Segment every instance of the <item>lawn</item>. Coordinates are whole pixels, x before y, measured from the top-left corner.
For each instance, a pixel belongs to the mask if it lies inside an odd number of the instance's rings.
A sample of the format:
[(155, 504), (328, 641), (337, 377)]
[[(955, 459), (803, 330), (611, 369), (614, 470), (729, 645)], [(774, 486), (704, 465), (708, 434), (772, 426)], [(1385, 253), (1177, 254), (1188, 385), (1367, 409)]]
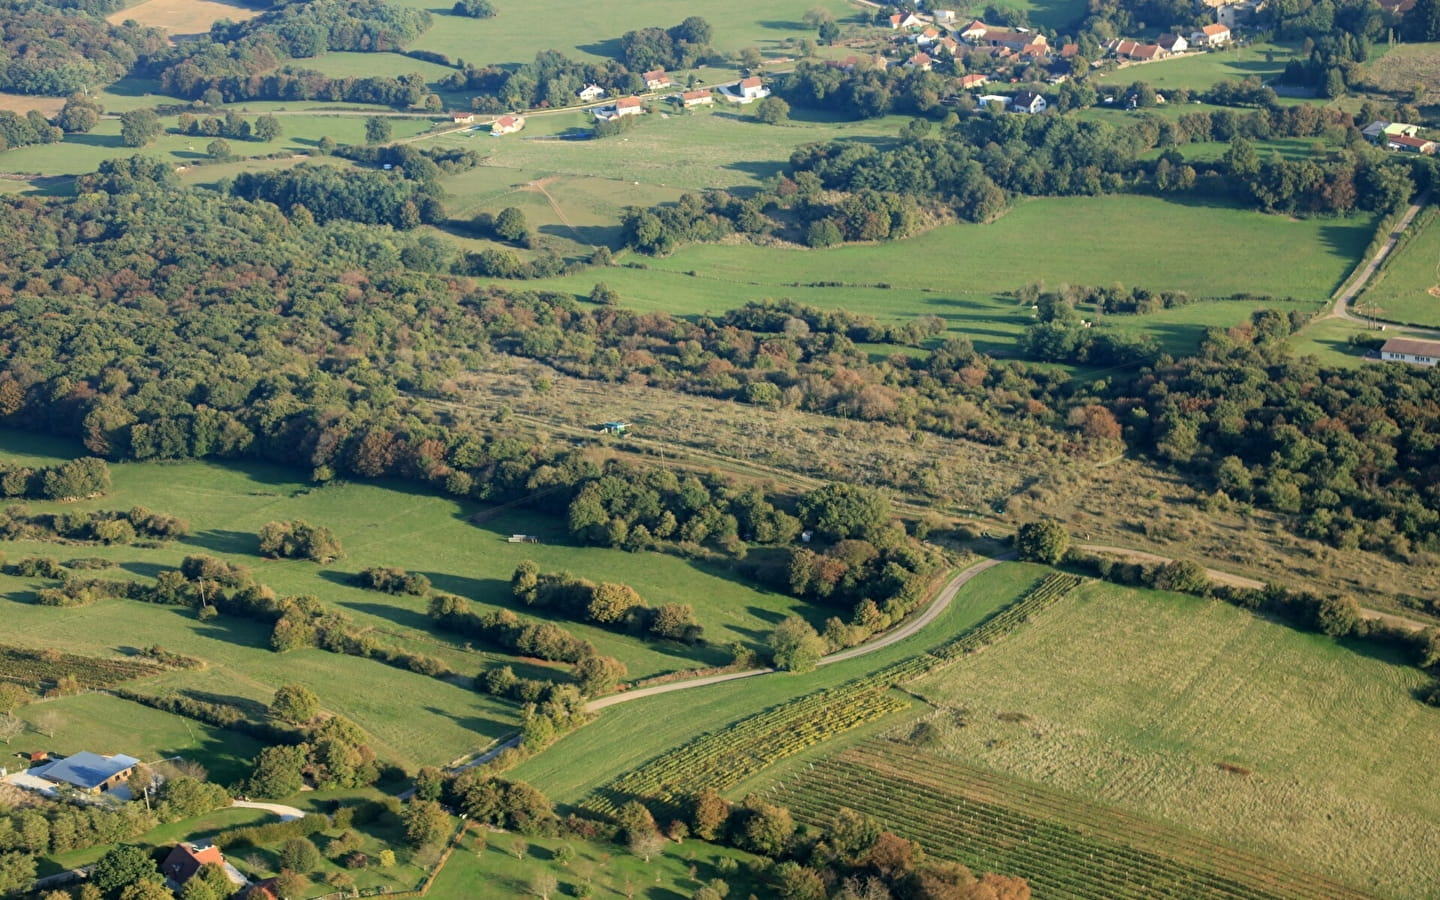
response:
[[(75, 175), (95, 171), (103, 160), (142, 154), (172, 162), (178, 167), (210, 162), (206, 150), (213, 137), (175, 134), (176, 117), (162, 117), (166, 132), (144, 148), (125, 147), (120, 138), (119, 119), (104, 119), (89, 134), (69, 134), (61, 144), (23, 147), (0, 154), (0, 165), (8, 172), (35, 173), (45, 175)], [(256, 157), (279, 153), (301, 154), (312, 153), (322, 137), (328, 136), (340, 143), (364, 143), (365, 117), (302, 113), (279, 116), (282, 132), (278, 139), (268, 142), (228, 139), (233, 154), (242, 157)], [(433, 124), (428, 119), (390, 118), (395, 138), (410, 137), (427, 131)]]
[(1364, 335), (1383, 338), (1385, 335), (1375, 331), (1364, 323), (1338, 318), (1328, 318), (1314, 322), (1290, 339), (1292, 352), (1297, 356), (1313, 355), (1326, 365), (1351, 366), (1360, 364), (1365, 352), (1348, 342), (1353, 335)]
[[(524, 837), (501, 833), (472, 833), (452, 855), (427, 896), (434, 900), (470, 900), (481, 896), (489, 900), (518, 900), (535, 897), (536, 878), (547, 874), (558, 882), (559, 891), (551, 896), (639, 897), (668, 900), (691, 896), (700, 886), (718, 877), (730, 885), (730, 896), (741, 898), (765, 893), (767, 886), (750, 872), (750, 864), (755, 858), (744, 852), (692, 840), (680, 844), (666, 843), (662, 854), (647, 862), (616, 845), (558, 838)], [(556, 849), (566, 845), (573, 856), (565, 862), (556, 857)], [(582, 893), (587, 885), (592, 894)]]
[(1433, 209), (1419, 217), (1402, 244), (1392, 254), (1357, 303), (1357, 310), (1381, 319), (1424, 326), (1440, 327), (1440, 223)]
[[(7, 750), (46, 750), (68, 755), (84, 750), (105, 754), (123, 753), (151, 763), (177, 755), (204, 765), (213, 781), (224, 785), (249, 776), (251, 759), (260, 750), (260, 743), (247, 735), (210, 726), (100, 693), (89, 693), (26, 705), (18, 713), (30, 725), (27, 731), (13, 740)], [(7, 634), (18, 640), (24, 640), (24, 626), (10, 626), (10, 604), (6, 602)], [(51, 644), (65, 643), (52, 637)]]
[[(603, 710), (599, 720), (571, 734), (540, 755), (520, 765), (513, 776), (533, 783), (559, 803), (576, 803), (595, 788), (661, 754), (707, 732), (714, 731), (787, 700), (846, 682), (942, 643), (975, 625), (989, 614), (1015, 600), (1034, 583), (1041, 568), (1029, 565), (1007, 564), (983, 573), (967, 585), (939, 618), (920, 633), (874, 653), (819, 669), (804, 675), (774, 674), (641, 699)], [(870, 732), (862, 730), (819, 746), (831, 748)]]
[(1197, 91), (1207, 90), (1222, 80), (1239, 80), (1254, 76), (1266, 82), (1282, 73), (1288, 61), (1299, 54), (1295, 48), (1266, 43), (1257, 43), (1243, 46), (1233, 45), (1229, 48), (1149, 63), (1133, 64), (1095, 76), (1098, 80), (1117, 84), (1128, 85), (1138, 81), (1147, 83), (1160, 90), (1182, 88)]
[(1413, 695), (1428, 679), (1412, 667), (1375, 650), (1346, 647), (1322, 636), (1297, 632), (1220, 603), (1094, 583), (987, 652), (909, 687), (941, 709), (943, 756), (1154, 818), (1393, 897), (1429, 897), (1440, 871), (1440, 858), (1430, 851), (1440, 838), (1440, 710), (1421, 705)]

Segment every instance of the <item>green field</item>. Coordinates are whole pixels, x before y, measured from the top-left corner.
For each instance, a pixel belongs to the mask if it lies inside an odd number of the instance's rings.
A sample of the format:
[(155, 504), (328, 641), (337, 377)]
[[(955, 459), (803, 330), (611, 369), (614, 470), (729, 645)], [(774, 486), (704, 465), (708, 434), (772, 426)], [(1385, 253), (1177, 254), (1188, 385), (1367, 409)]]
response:
[(1194, 91), (1207, 90), (1220, 81), (1257, 77), (1266, 82), (1282, 73), (1288, 61), (1299, 54), (1295, 48), (1266, 43), (1255, 43), (1173, 59), (1130, 65), (1098, 75), (1099, 80), (1115, 84), (1128, 85), (1138, 81), (1147, 83), (1160, 90), (1182, 88)]
[[(6, 750), (21, 751), (46, 750), (68, 755), (84, 750), (105, 754), (123, 753), (151, 763), (177, 755), (204, 765), (213, 781), (226, 785), (249, 775), (251, 760), (261, 747), (258, 741), (246, 735), (210, 726), (99, 693), (90, 693), (30, 704), (18, 713), (30, 725), (26, 732), (13, 740)], [(7, 624), (7, 633), (23, 641), (23, 627)], [(8, 615), (15, 604), (3, 603)]]
[(1356, 303), (1357, 310), (1380, 319), (1432, 327), (1440, 326), (1440, 225), (1432, 208), (1429, 214), (1418, 217), (1404, 243), (1396, 249)]
[(1317, 321), (1292, 337), (1290, 342), (1292, 351), (1296, 356), (1313, 355), (1326, 365), (1353, 366), (1362, 362), (1363, 352), (1348, 342), (1352, 335), (1382, 336), (1363, 323), (1337, 318), (1330, 318)]
[[(773, 674), (641, 699), (603, 710), (599, 720), (566, 737), (545, 752), (514, 769), (515, 777), (531, 782), (561, 803), (577, 803), (595, 788), (655, 757), (704, 733), (720, 729), (790, 699), (844, 683), (953, 638), (1023, 594), (1045, 570), (1028, 564), (1007, 564), (985, 572), (969, 583), (940, 617), (920, 633), (881, 650), (802, 675)], [(871, 732), (863, 729), (822, 745), (827, 750)]]
[[(943, 756), (1147, 816), (1396, 898), (1431, 896), (1440, 860), (1426, 849), (1440, 840), (1440, 711), (1420, 704), (1413, 695), (1426, 676), (1400, 660), (1285, 628), (1220, 603), (1095, 583), (1009, 637), (1003, 645), (910, 686), (941, 710)], [(1241, 774), (1221, 770), (1220, 763), (1238, 767)]]
[[(1251, 143), (1260, 159), (1268, 159), (1275, 155), (1290, 161), (1324, 158), (1335, 148), (1319, 138), (1283, 138), (1266, 140), (1256, 140)], [(1229, 148), (1228, 142), (1216, 142), (1185, 143), (1174, 148), (1189, 162), (1213, 162), (1222, 158)], [(1171, 148), (1157, 148), (1142, 155), (1143, 159), (1157, 159)]]

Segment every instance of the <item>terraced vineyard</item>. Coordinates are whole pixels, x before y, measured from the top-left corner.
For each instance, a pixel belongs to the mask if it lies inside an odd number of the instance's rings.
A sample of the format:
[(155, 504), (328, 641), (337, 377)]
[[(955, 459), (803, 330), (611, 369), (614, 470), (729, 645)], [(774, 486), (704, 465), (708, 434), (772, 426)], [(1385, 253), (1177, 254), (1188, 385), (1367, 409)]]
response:
[(746, 719), (725, 730), (708, 733), (617, 778), (586, 800), (581, 807), (601, 815), (613, 815), (624, 802), (638, 797), (668, 805), (701, 786), (725, 792), (775, 762), (839, 734), (909, 706), (909, 701), (891, 694), (891, 688), (927, 674), (1002, 637), (1083, 583), (1077, 575), (1050, 574), (1013, 604), (1001, 610), (951, 642), (838, 687), (797, 698)]
[(842, 806), (878, 817), (903, 836), (919, 841), (928, 853), (978, 869), (1024, 875), (1039, 897), (1117, 900), (1165, 897), (1225, 900), (1360, 900), (1370, 896), (1319, 876), (1315, 876), (1137, 816), (1099, 806), (1046, 788), (937, 757), (901, 743), (876, 738), (813, 766), (773, 789), (773, 799), (791, 808), (800, 822), (826, 824)]
[(162, 666), (140, 661), (79, 656), (52, 650), (35, 650), (12, 646), (0, 646), (0, 681), (14, 682), (32, 690), (55, 685), (62, 677), (73, 676), (81, 688), (101, 688), (164, 671)]

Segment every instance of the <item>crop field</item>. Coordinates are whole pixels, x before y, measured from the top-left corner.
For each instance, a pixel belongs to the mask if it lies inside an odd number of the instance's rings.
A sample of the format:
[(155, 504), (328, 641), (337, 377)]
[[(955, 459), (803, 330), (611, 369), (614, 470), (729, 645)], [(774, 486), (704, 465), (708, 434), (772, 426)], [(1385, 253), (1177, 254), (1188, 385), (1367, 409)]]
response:
[[(429, 631), (423, 600), (363, 590), (349, 584), (354, 573), (371, 566), (397, 566), (426, 574), (439, 590), (466, 595), (478, 610), (511, 605), (508, 580), (518, 562), (532, 558), (545, 571), (568, 570), (580, 577), (631, 584), (649, 604), (691, 603), (712, 647), (683, 649), (642, 642), (591, 626), (562, 622), (568, 629), (628, 663), (633, 678), (729, 660), (722, 648), (737, 640), (754, 646), (780, 619), (795, 612), (821, 621), (828, 612), (799, 600), (739, 583), (717, 570), (672, 556), (573, 546), (567, 542), (563, 520), (515, 510), (498, 513), (477, 526), (469, 519), (483, 508), (400, 486), (352, 483), (313, 489), (297, 481), (290, 470), (260, 466), (220, 466), (194, 463), (112, 465), (114, 489), (103, 498), (63, 506), (67, 510), (124, 509), (139, 504), (190, 520), (192, 535), (186, 539), (154, 549), (120, 546), (71, 549), (43, 543), (8, 543), (4, 548), (12, 558), (34, 555), (107, 557), (121, 563), (128, 575), (151, 575), (161, 567), (176, 567), (187, 553), (206, 552), (250, 566), (258, 579), (283, 595), (313, 594), (342, 608), (356, 623), (445, 660), (461, 671), (478, 671), (485, 657), (462, 650), (449, 636)], [(325, 525), (338, 535), (348, 556), (325, 567), (302, 561), (258, 559), (256, 531), (268, 521), (298, 519)], [(38, 442), (12, 432), (0, 434), (0, 458), (15, 458), (8, 449), (63, 448), (55, 442)], [(33, 609), (37, 612), (90, 613), (135, 605), (122, 601), (79, 610)], [(505, 538), (517, 532), (539, 536), (540, 544), (509, 544)], [(344, 659), (391, 675), (395, 671), (367, 661)], [(39, 512), (52, 505), (34, 502), (30, 509)], [(526, 615), (543, 618), (542, 610), (526, 610)]]
[[(765, 884), (751, 874), (748, 864), (756, 858), (747, 853), (691, 839), (680, 845), (667, 842), (663, 852), (647, 862), (611, 844), (543, 837), (521, 837), (512, 834), (473, 832), (449, 859), (427, 896), (433, 900), (470, 900), (479, 896), (496, 900), (522, 900), (536, 895), (532, 886), (537, 875), (548, 874), (558, 881), (557, 896), (586, 896), (605, 897), (638, 896), (656, 900), (689, 897), (704, 883), (719, 877), (731, 885), (731, 895), (740, 898), (765, 893)], [(562, 845), (569, 847), (573, 857), (562, 861), (555, 852)]]
[(439, 53), (477, 65), (528, 62), (538, 49), (554, 49), (578, 59), (599, 59), (619, 56), (619, 39), (625, 31), (648, 27), (672, 27), (691, 14), (703, 15), (714, 28), (712, 47), (728, 54), (753, 46), (767, 53), (781, 52), (786, 41), (815, 36), (800, 20), (807, 9), (817, 5), (827, 8), (842, 22), (854, 16), (857, 8), (841, 0), (791, 0), (778, 4), (747, 0), (719, 0), (701, 10), (685, 10), (666, 0), (638, 0), (617, 6), (604, 6), (577, 0), (496, 0), (497, 16), (485, 20), (451, 15), (450, 4), (438, 4), (430, 0), (404, 0), (404, 4), (433, 11), (436, 22), (409, 47)]
[(65, 98), (0, 92), (0, 110), (8, 110), (23, 115), (32, 110), (36, 110), (49, 117), (58, 113), (63, 107), (65, 103)]
[(1440, 741), (1440, 713), (1413, 698), (1426, 676), (1412, 667), (1371, 650), (1360, 652), (1321, 636), (1296, 632), (1223, 604), (1096, 583), (1015, 633), (1000, 647), (914, 683), (909, 689), (940, 709), (939, 755), (1157, 820), (1365, 889), (1397, 897), (1426, 897), (1440, 874), (1440, 859), (1425, 849), (1440, 841)]
[[(75, 175), (95, 171), (101, 162), (107, 159), (144, 155), (172, 161), (177, 167), (209, 162), (206, 148), (213, 138), (175, 134), (176, 117), (164, 117), (163, 122), (168, 131), (144, 148), (125, 147), (121, 141), (119, 119), (104, 119), (89, 134), (70, 134), (59, 144), (22, 147), (0, 154), (0, 164), (6, 172), (33, 173), (44, 175)], [(365, 117), (313, 114), (281, 115), (282, 136), (271, 142), (227, 139), (233, 154), (242, 157), (263, 156), (276, 153), (304, 154), (313, 152), (322, 137), (328, 136), (340, 143), (363, 143)], [(397, 117), (390, 120), (397, 139), (427, 132), (432, 124), (429, 120)]]
[(133, 20), (144, 26), (158, 28), (172, 35), (196, 34), (208, 31), (214, 22), (224, 20), (235, 22), (245, 21), (261, 14), (261, 10), (217, 0), (146, 0), (142, 3), (117, 11), (106, 18), (114, 25)]
[(1179, 88), (1206, 90), (1221, 81), (1257, 77), (1265, 82), (1282, 73), (1288, 61), (1298, 55), (1296, 48), (1266, 43), (1256, 43), (1172, 59), (1130, 65), (1099, 75), (1100, 80), (1112, 83), (1128, 85), (1138, 81), (1147, 83), (1160, 90)]
[(1414, 231), (1392, 255), (1356, 304), (1357, 311), (1382, 319), (1431, 327), (1440, 326), (1440, 222), (1432, 210), (1429, 215), (1420, 217), (1412, 227)]
[(260, 750), (260, 744), (248, 735), (218, 728), (102, 694), (90, 693), (33, 703), (21, 708), (17, 714), (29, 724), (27, 731), (12, 740), (7, 750), (22, 751), (46, 750), (68, 755), (84, 750), (103, 753), (123, 753), (151, 762), (178, 755), (203, 764), (214, 782), (226, 784), (249, 775), (252, 757)]
[(52, 686), (61, 678), (72, 675), (81, 688), (106, 687), (137, 678), (159, 674), (161, 669), (144, 661), (116, 658), (87, 657), (61, 653), (50, 648), (44, 651), (34, 649), (0, 645), (0, 681), (10, 681), (34, 691)]
[(1361, 900), (1369, 894), (1161, 824), (1083, 801), (1069, 795), (928, 754), (897, 742), (875, 740), (843, 752), (786, 780), (772, 792), (806, 823), (824, 824), (843, 806), (876, 816), (938, 857), (957, 860), (978, 871), (1021, 873), (1040, 896), (1112, 900), (1172, 897), (1244, 900), (1308, 900), (1319, 896), (1335, 900)]
[[(780, 705), (796, 697), (834, 688), (920, 654), (966, 632), (1025, 594), (1047, 570), (1037, 566), (1016, 563), (1003, 565), (980, 574), (961, 591), (942, 615), (918, 634), (871, 654), (823, 667), (811, 673), (765, 675), (693, 690), (655, 696), (605, 709), (597, 721), (569, 735), (542, 754), (513, 769), (513, 776), (537, 785), (559, 803), (575, 803), (589, 796), (595, 789), (675, 748), (753, 716), (756, 711)], [(835, 738), (821, 747), (835, 747)]]

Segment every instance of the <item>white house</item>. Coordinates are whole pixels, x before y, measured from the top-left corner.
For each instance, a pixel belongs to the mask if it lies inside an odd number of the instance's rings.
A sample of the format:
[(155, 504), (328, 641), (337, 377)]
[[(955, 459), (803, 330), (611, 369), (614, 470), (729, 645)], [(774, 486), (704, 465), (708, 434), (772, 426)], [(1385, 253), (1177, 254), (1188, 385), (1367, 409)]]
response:
[(514, 133), (524, 128), (525, 120), (523, 116), (513, 115), (506, 115), (498, 118), (492, 123), (491, 134), (496, 136)]
[(740, 97), (746, 102), (768, 96), (768, 91), (764, 88), (762, 79), (758, 76), (752, 76), (741, 80), (739, 84)]
[(648, 90), (657, 90), (669, 87), (672, 83), (671, 79), (665, 71), (657, 69), (649, 72), (645, 72), (642, 77)]
[(682, 106), (687, 109), (703, 105), (713, 105), (713, 96), (710, 90), (706, 89), (696, 89), (698, 90), (686, 91), (681, 96)]
[(1166, 51), (1170, 53), (1183, 53), (1189, 48), (1189, 44), (1185, 37), (1178, 34), (1168, 34), (1162, 34), (1155, 42)]
[(451, 114), (453, 123), (457, 125), (464, 124), (474, 124), (476, 117), (473, 112), (467, 112), (457, 111)]
[(643, 113), (643, 107), (641, 101), (638, 97), (629, 97), (618, 100), (615, 106), (615, 117), (621, 117), (631, 115), (638, 115)]
[(1198, 47), (1218, 47), (1232, 40), (1230, 28), (1220, 23), (1215, 23), (1195, 31), (1190, 35), (1189, 44)]
[(935, 9), (932, 15), (933, 21), (938, 25), (947, 25), (956, 22), (956, 12), (952, 10)]
[(1434, 366), (1440, 363), (1440, 341), (1403, 338), (1393, 338), (1386, 341), (1381, 350), (1381, 359), (1388, 361), (1397, 361), (1426, 366)]
[(1044, 111), (1048, 106), (1047, 102), (1043, 96), (1033, 92), (1025, 91), (1017, 94), (1010, 100), (1010, 110), (1017, 112), (1031, 114), (1036, 114)]
[(588, 102), (605, 97), (606, 92), (605, 89), (595, 84), (588, 84), (578, 92), (579, 99), (583, 102)]
[(889, 16), (889, 24), (892, 29), (908, 28), (917, 27), (923, 24), (923, 20), (919, 19), (914, 13), (898, 13)]
[(934, 62), (933, 58), (926, 53), (922, 52), (918, 52), (908, 59), (908, 66), (924, 71), (931, 71), (933, 67)]

